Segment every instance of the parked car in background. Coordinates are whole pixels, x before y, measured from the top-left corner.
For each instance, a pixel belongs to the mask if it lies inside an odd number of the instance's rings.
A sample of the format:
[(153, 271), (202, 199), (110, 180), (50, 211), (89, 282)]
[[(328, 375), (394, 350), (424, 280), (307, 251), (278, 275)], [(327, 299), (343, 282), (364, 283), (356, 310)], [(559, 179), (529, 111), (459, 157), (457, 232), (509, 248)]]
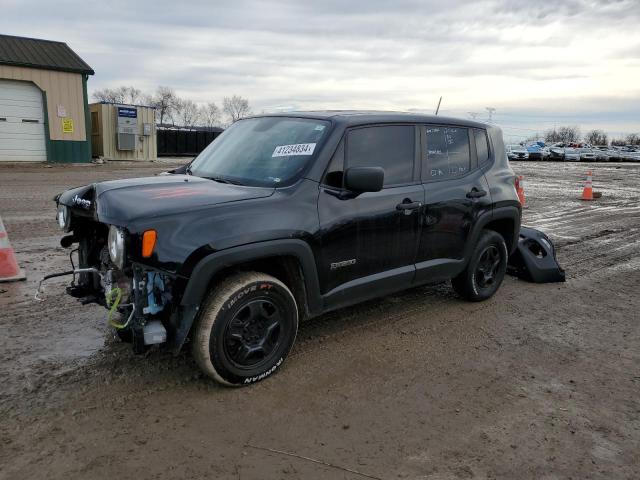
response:
[(640, 161), (640, 151), (633, 149), (627, 149), (622, 151), (621, 160), (624, 161)]
[(613, 155), (611, 151), (608, 146), (594, 146), (593, 151), (596, 156), (596, 160), (599, 161), (607, 161), (611, 160)]
[(554, 146), (549, 148), (549, 160), (562, 161), (564, 161), (564, 155), (565, 157), (564, 148), (555, 146)]
[(588, 148), (579, 148), (581, 149), (577, 149), (580, 154), (580, 160), (583, 161), (589, 161), (591, 162), (596, 161), (596, 155), (592, 149)]
[(542, 148), (540, 145), (536, 144), (532, 144), (525, 147), (527, 151), (530, 160), (542, 160), (543, 158), (543, 153)]
[(525, 160), (529, 158), (529, 154), (526, 148), (520, 145), (508, 145), (506, 151), (507, 149), (507, 156), (509, 160)]
[(565, 148), (564, 151), (564, 161), (569, 161), (580, 162), (581, 160), (581, 154), (579, 150), (580, 149), (570, 148)]
[(615, 149), (614, 147), (610, 147), (608, 150), (610, 161), (618, 161), (621, 159), (621, 155), (619, 150)]
[(617, 161), (624, 161), (624, 152), (623, 152), (621, 147), (617, 146), (612, 146), (611, 148), (612, 156), (612, 160), (614, 159)]

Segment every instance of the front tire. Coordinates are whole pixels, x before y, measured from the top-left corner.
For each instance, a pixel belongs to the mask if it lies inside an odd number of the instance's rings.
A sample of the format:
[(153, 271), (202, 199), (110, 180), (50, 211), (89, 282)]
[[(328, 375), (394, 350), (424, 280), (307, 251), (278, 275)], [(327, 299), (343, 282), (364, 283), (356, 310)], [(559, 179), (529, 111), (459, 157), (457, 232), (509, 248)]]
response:
[(193, 355), (202, 371), (220, 383), (230, 386), (243, 386), (262, 380), (275, 372), (284, 361), (294, 343), (298, 327), (298, 311), (295, 299), (285, 284), (270, 275), (254, 272), (241, 272), (228, 277), (212, 290), (205, 302), (194, 332)]
[(485, 230), (481, 235), (470, 260), (465, 270), (451, 281), (455, 291), (462, 297), (470, 301), (483, 301), (493, 296), (500, 286), (504, 278), (507, 269), (508, 255), (506, 244), (502, 236), (493, 230)]

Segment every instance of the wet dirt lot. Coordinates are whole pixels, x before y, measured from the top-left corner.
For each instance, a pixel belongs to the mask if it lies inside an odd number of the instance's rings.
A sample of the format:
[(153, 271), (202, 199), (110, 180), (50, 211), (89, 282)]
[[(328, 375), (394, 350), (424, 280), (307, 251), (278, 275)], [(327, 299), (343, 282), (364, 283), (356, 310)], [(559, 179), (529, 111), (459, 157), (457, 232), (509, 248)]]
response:
[[(46, 285), (47, 302), (32, 300), (37, 281), (43, 274), (68, 267), (67, 252), (58, 246), (60, 236), (51, 197), (66, 188), (100, 180), (153, 174), (167, 168), (167, 164), (134, 165), (122, 162), (99, 166), (0, 166), (0, 212), (20, 263), (29, 276), (26, 282), (0, 285), (0, 479), (205, 478), (256, 479), (273, 478), (423, 478), (427, 479), (486, 478), (570, 478), (635, 479), (640, 475), (640, 164), (513, 163), (516, 173), (524, 175), (528, 206), (522, 223), (545, 230), (557, 244), (559, 260), (569, 275), (565, 284), (532, 285), (509, 277), (495, 297), (478, 305), (459, 300), (446, 284), (417, 289), (326, 315), (302, 326), (292, 355), (278, 375), (247, 389), (225, 389), (202, 377), (187, 353), (177, 357), (155, 350), (137, 357), (107, 329), (104, 309), (84, 306), (62, 295), (65, 279)], [(595, 189), (604, 196), (592, 204), (577, 200), (587, 169), (593, 168)]]

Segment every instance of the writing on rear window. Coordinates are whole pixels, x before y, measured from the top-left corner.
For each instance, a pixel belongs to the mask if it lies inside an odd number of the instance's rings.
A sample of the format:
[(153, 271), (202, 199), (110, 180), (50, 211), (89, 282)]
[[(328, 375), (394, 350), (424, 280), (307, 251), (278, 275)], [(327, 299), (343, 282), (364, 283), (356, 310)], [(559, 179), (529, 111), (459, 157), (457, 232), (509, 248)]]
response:
[(272, 157), (296, 156), (297, 155), (312, 155), (316, 147), (316, 143), (306, 143), (302, 144), (282, 145), (276, 147), (273, 152)]
[(428, 171), (427, 176), (432, 179), (443, 179), (459, 177), (464, 175), (469, 171), (470, 165), (470, 157), (468, 129), (462, 128), (440, 127), (442, 128), (426, 128), (426, 134)]

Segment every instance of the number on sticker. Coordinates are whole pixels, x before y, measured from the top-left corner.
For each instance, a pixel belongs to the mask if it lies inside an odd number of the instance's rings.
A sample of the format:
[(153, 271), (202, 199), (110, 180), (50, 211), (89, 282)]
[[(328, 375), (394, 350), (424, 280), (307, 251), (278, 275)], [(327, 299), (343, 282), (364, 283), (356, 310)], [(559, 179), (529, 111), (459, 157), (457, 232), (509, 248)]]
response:
[(316, 143), (307, 143), (303, 144), (297, 144), (277, 146), (274, 150), (272, 157), (278, 157), (300, 155), (312, 155), (315, 149)]

